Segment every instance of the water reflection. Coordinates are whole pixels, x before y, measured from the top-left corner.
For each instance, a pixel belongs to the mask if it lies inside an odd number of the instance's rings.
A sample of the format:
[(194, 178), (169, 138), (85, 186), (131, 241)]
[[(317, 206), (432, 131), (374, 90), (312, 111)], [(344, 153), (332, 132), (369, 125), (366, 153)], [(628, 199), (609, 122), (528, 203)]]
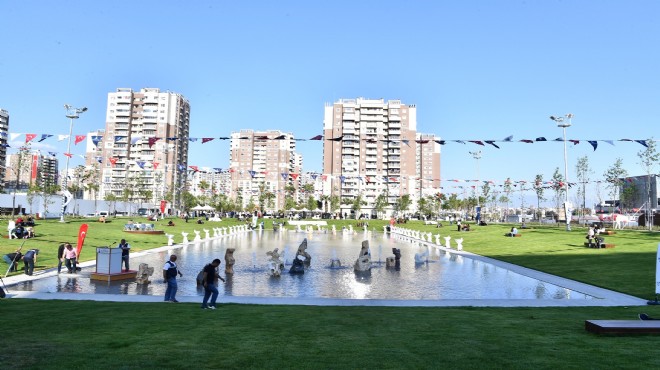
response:
[[(170, 250), (132, 258), (132, 264), (146, 263), (155, 269), (150, 284), (138, 284), (133, 280), (109, 282), (90, 281), (89, 275), (95, 268), (85, 269), (76, 277), (59, 276), (21, 283), (13, 287), (18, 290), (120, 294), (163, 295), (166, 287), (161, 278), (161, 269), (171, 253), (179, 256), (177, 263), (185, 276), (179, 279), (179, 295), (203, 296), (203, 288), (197, 286), (196, 277), (203, 267), (217, 257), (223, 261), (221, 272), (224, 278), (224, 254), (227, 248), (235, 248), (234, 274), (226, 275), (226, 283), (219, 285), (220, 294), (227, 296), (348, 298), (357, 299), (589, 299), (594, 298), (570, 290), (523, 276), (502, 268), (442, 250), (429, 249), (379, 235), (370, 237), (370, 242), (378, 260), (373, 262), (372, 269), (366, 274), (354, 272), (353, 265), (359, 254), (364, 235), (289, 233), (260, 232), (191, 244)], [(313, 258), (304, 274), (288, 274), (292, 259), (303, 238), (308, 238), (308, 252)], [(269, 275), (267, 252), (279, 247), (286, 265), (281, 276), (276, 278)], [(402, 249), (399, 268), (386, 268), (384, 260), (392, 255), (392, 248)], [(427, 262), (415, 264), (415, 253), (428, 253)], [(340, 259), (342, 268), (329, 268), (333, 258)]]

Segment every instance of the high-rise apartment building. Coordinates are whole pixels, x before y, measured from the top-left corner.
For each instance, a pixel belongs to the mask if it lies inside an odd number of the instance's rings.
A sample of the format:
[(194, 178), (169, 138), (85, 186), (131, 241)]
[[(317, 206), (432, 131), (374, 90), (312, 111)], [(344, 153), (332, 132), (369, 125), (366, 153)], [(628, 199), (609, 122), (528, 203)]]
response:
[(38, 185), (43, 189), (49, 186), (58, 185), (58, 159), (52, 156), (44, 156), (38, 151), (30, 151), (26, 149), (7, 156), (7, 167), (12, 170), (5, 172), (5, 191), (27, 192), (31, 185)]
[(294, 136), (290, 133), (285, 133), (276, 130), (264, 131), (242, 130), (231, 134), (230, 151), (231, 194), (234, 199), (239, 200), (244, 209), (250, 204), (259, 205), (259, 196), (266, 193), (273, 194), (272, 200), (264, 202), (264, 210), (280, 210), (284, 208), (287, 187), (292, 186), (297, 190), (298, 178), (302, 169), (302, 157), (294, 151), (296, 147)]
[(93, 158), (101, 156), (100, 183), (100, 197), (111, 193), (120, 197), (127, 192), (130, 199), (139, 199), (150, 202), (158, 202), (170, 191), (173, 195), (174, 209), (178, 209), (180, 191), (185, 183), (188, 155), (190, 112), (190, 104), (183, 95), (167, 91), (162, 92), (157, 88), (143, 88), (138, 92), (128, 88), (120, 88), (108, 96), (105, 132), (102, 141), (98, 143), (101, 149)]
[(439, 191), (440, 177), (440, 146), (434, 140), (432, 135), (417, 134), (417, 113), (416, 106), (403, 104), (398, 100), (369, 99), (359, 98), (357, 99), (342, 99), (332, 104), (326, 104), (324, 116), (324, 142), (323, 171), (326, 179), (324, 183), (324, 195), (339, 196), (342, 200), (341, 212), (350, 214), (352, 205), (347, 203), (356, 201), (360, 197), (365, 204), (359, 212), (375, 215), (376, 200), (380, 195), (386, 200), (388, 205), (385, 209), (385, 215), (391, 214), (398, 199), (404, 195), (409, 195), (413, 205), (408, 211), (413, 211), (419, 198)]
[(5, 173), (6, 169), (4, 167), (7, 161), (6, 155), (7, 145), (7, 141), (9, 126), (9, 111), (2, 109), (0, 109), (0, 165), (3, 165), (0, 168), (0, 178), (5, 178)]
[(215, 195), (224, 194), (229, 195), (230, 183), (230, 173), (227, 171), (219, 172), (213, 169), (207, 168), (199, 168), (199, 170), (192, 173), (189, 177), (191, 186), (190, 190), (191, 194), (197, 197), (205, 197), (209, 202)]

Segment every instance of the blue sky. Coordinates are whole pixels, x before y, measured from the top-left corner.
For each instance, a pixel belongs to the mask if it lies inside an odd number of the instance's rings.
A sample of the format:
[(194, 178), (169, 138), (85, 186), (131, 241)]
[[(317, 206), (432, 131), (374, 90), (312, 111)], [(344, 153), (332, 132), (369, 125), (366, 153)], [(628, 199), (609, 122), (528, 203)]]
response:
[[(507, 179), (532, 181), (537, 173), (549, 179), (557, 166), (563, 171), (563, 148), (560, 142), (525, 144), (516, 140), (544, 137), (552, 141), (562, 133), (547, 116), (574, 113), (575, 117), (566, 137), (582, 141), (568, 147), (569, 179), (574, 179), (576, 157), (588, 156), (595, 180), (620, 157), (631, 175), (643, 174), (637, 155), (642, 145), (616, 140), (658, 138), (660, 103), (660, 2), (654, 1), (285, 1), (108, 1), (1, 1), (0, 107), (10, 111), (10, 132), (66, 134), (69, 126), (62, 105), (86, 106), (90, 109), (74, 124), (74, 135), (103, 127), (107, 94), (119, 87), (155, 87), (184, 94), (191, 102), (191, 137), (220, 137), (241, 129), (279, 129), (307, 139), (322, 133), (323, 105), (341, 98), (357, 97), (395, 99), (417, 106), (419, 131), (438, 135), (450, 142), (442, 147), (442, 179), (477, 179), (477, 166), (469, 151), (482, 150), (478, 178), (499, 183)], [(190, 165), (228, 168), (228, 142), (218, 140), (205, 144), (191, 143)], [(303, 140), (297, 147), (304, 157), (305, 170), (321, 171), (322, 143)], [(501, 149), (456, 143), (450, 140), (501, 140), (512, 134), (514, 142), (498, 144)], [(66, 152), (66, 143), (52, 138), (43, 142), (43, 150)], [(585, 140), (615, 140), (615, 146), (600, 141), (596, 152)], [(72, 148), (73, 154), (83, 154), (83, 146)], [(444, 181), (448, 193), (456, 183)], [(82, 160), (73, 158), (72, 167)]]

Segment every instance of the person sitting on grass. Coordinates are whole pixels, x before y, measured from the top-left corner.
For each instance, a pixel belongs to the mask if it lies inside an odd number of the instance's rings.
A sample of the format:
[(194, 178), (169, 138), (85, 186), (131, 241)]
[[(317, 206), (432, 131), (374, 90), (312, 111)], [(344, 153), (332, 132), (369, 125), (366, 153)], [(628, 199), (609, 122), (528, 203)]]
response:
[(171, 220), (169, 220), (167, 224), (167, 226), (175, 226), (174, 222)]
[(516, 227), (514, 227), (516, 226), (512, 227), (510, 232), (507, 235), (507, 236), (514, 237), (518, 234), (518, 231)]

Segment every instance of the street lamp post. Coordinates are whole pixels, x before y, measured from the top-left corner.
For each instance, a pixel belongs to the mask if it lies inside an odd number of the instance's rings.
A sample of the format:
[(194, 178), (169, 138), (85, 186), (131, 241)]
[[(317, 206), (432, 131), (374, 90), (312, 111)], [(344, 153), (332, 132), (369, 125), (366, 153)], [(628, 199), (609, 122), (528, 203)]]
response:
[(87, 107), (77, 108), (65, 103), (64, 107), (66, 110), (66, 117), (70, 119), (70, 127), (68, 140), (67, 151), (65, 166), (65, 170), (64, 177), (62, 181), (62, 200), (61, 215), (60, 222), (65, 222), (64, 216), (67, 203), (67, 186), (69, 161), (69, 157), (71, 141), (72, 130), (74, 119), (78, 119), (80, 114), (87, 111)]
[[(565, 194), (565, 199), (564, 206), (566, 225), (566, 231), (571, 231), (569, 214), (568, 205), (568, 191), (569, 187), (568, 182), (568, 168), (567, 155), (566, 132), (566, 128), (571, 126), (571, 120), (574, 116), (571, 112), (562, 117), (550, 116), (550, 119), (556, 122), (558, 127), (562, 128), (563, 133), (564, 155)], [(569, 120), (566, 123), (565, 118)]]
[(477, 175), (477, 185), (475, 195), (476, 193), (477, 206), (476, 211), (477, 215), (476, 216), (477, 224), (480, 222), (481, 218), (481, 213), (480, 198), (481, 190), (479, 186), (480, 185), (479, 160), (481, 157), (482, 153), (480, 150), (473, 152), (469, 152), (473, 157), (476, 161)]

